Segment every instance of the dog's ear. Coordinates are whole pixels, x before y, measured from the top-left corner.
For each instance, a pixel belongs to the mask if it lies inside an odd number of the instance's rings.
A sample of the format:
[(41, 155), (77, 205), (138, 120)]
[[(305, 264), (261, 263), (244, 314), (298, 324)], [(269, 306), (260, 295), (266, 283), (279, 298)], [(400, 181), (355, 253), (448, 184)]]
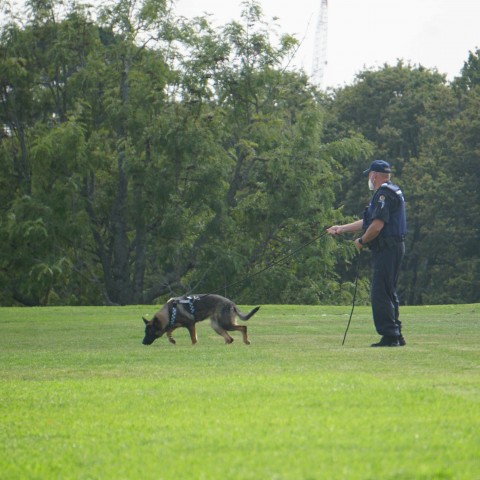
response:
[(142, 317), (143, 321), (144, 321), (145, 325), (147, 325), (149, 321), (146, 319), (144, 318), (146, 317)]

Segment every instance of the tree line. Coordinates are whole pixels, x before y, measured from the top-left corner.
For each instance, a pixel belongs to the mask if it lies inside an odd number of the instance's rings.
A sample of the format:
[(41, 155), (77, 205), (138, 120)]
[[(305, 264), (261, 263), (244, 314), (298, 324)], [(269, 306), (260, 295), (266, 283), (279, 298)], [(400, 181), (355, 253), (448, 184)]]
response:
[(395, 179), (407, 196), (409, 221), (408, 251), (401, 280), (402, 302), (409, 304), (478, 302), (480, 295), (479, 226), (480, 51), (471, 52), (458, 78), (449, 83), (438, 72), (402, 63), (360, 73), (353, 84), (327, 92), (317, 91), (305, 73), (289, 66), (299, 45), (293, 36), (279, 32), (267, 22), (257, 1), (244, 1), (241, 19), (220, 27), (213, 26), (208, 17), (180, 18), (167, 0), (118, 0), (97, 6), (57, 0), (29, 0), (23, 13), (6, 10), (0, 40), (0, 305), (59, 305), (159, 303), (173, 295), (216, 291), (243, 303), (344, 304), (351, 301), (357, 268), (360, 273), (358, 300), (368, 302), (368, 255), (357, 256), (351, 242), (323, 237), (311, 243), (329, 225), (357, 218), (370, 196), (362, 172), (373, 158), (384, 158), (395, 166)]

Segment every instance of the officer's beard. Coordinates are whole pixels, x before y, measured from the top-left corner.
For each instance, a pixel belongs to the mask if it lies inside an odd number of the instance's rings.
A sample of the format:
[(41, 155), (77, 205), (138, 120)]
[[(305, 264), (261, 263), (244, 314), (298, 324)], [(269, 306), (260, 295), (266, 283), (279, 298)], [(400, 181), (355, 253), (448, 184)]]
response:
[(371, 178), (369, 178), (368, 181), (368, 186), (370, 191), (374, 191), (375, 189), (375, 187)]

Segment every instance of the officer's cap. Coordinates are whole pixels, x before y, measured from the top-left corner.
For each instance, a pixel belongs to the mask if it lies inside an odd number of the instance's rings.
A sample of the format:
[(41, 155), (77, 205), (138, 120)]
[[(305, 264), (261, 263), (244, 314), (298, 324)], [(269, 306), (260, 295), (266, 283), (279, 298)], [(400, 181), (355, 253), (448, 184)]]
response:
[(363, 172), (365, 176), (368, 176), (371, 171), (375, 172), (384, 173), (391, 173), (391, 167), (389, 163), (383, 160), (374, 160), (371, 164), (369, 168)]

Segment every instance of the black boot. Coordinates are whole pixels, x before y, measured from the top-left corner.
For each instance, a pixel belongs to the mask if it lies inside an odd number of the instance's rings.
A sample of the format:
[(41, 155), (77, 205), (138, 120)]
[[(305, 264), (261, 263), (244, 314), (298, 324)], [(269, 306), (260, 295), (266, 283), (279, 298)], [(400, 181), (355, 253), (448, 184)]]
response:
[(399, 320), (398, 315), (398, 311), (397, 313), (397, 317), (395, 321), (397, 328), (398, 326), (399, 332), (399, 336), (398, 338), (400, 346), (405, 346), (406, 344), (405, 338), (403, 337), (402, 332), (402, 322)]
[(388, 336), (384, 335), (378, 343), (375, 343), (370, 346), (373, 347), (396, 347), (401, 346), (400, 340), (398, 336)]

